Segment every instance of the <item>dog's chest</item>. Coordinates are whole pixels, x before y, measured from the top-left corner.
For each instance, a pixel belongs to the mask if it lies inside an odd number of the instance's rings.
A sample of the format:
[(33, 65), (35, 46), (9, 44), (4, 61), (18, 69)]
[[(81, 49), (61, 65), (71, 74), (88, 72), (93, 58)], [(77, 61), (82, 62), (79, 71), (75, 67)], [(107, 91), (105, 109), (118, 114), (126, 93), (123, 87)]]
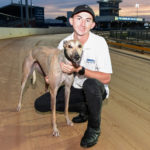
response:
[(69, 74), (64, 73), (62, 74), (61, 83), (68, 84), (72, 84), (74, 78), (73, 74), (67, 75)]

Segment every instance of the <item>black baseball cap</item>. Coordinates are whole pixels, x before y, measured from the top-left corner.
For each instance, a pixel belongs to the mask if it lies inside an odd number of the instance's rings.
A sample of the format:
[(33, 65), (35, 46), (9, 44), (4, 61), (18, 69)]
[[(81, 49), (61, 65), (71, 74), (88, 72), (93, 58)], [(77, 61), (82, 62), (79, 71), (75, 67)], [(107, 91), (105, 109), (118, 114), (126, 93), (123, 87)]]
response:
[(71, 16), (72, 17), (76, 14), (82, 12), (87, 12), (91, 14), (93, 18), (94, 22), (95, 20), (95, 14), (92, 8), (85, 4), (84, 5), (80, 5), (76, 7), (75, 8)]

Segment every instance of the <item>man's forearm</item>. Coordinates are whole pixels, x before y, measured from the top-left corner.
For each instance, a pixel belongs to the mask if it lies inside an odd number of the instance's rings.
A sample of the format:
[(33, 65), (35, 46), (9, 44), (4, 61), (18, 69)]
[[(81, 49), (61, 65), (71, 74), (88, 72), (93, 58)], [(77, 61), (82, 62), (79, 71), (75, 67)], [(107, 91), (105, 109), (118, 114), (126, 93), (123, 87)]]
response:
[(104, 84), (108, 84), (110, 82), (111, 78), (111, 74), (110, 73), (106, 73), (95, 71), (93, 71), (86, 69), (85, 70), (84, 76), (88, 78), (94, 78), (100, 81)]

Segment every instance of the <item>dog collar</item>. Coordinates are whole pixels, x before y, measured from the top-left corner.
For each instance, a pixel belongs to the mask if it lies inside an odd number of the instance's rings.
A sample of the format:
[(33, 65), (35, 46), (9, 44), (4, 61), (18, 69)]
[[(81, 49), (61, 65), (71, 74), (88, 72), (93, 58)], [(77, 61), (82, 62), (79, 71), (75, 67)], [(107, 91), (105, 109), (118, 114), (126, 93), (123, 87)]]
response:
[(66, 51), (66, 49), (64, 49), (64, 54), (67, 59), (72, 62), (71, 58), (69, 57)]

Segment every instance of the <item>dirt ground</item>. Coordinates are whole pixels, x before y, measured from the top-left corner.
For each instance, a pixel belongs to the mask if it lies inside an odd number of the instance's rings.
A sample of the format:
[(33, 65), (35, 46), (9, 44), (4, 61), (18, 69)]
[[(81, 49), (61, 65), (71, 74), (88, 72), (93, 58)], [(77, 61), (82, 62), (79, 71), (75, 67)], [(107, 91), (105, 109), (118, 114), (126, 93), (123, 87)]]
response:
[[(59, 34), (57, 35), (49, 35), (25, 37), (4, 40), (0, 40), (0, 144), (2, 150), (77, 150), (84, 149), (80, 147), (80, 141), (86, 128), (87, 123), (79, 124), (74, 124), (73, 128), (66, 125), (63, 113), (57, 112), (57, 122), (60, 133), (60, 137), (53, 137), (52, 134), (51, 113), (40, 113), (35, 111), (34, 106), (34, 100), (44, 93), (44, 84), (43, 79), (39, 74), (36, 87), (32, 87), (29, 80), (23, 96), (23, 105), (20, 112), (16, 112), (19, 96), (21, 77), (22, 63), (30, 48), (31, 48), (37, 44), (57, 47), (59, 41), (68, 35), (66, 34)], [(113, 68), (113, 73), (110, 85), (110, 95), (109, 99), (104, 101), (102, 113), (102, 122), (101, 127), (102, 133), (96, 146), (89, 149), (94, 150), (150, 150), (150, 61), (127, 55), (113, 51), (111, 51), (111, 56)], [(77, 113), (70, 113), (70, 118), (74, 117)], [(150, 59), (149, 55), (146, 57)]]

